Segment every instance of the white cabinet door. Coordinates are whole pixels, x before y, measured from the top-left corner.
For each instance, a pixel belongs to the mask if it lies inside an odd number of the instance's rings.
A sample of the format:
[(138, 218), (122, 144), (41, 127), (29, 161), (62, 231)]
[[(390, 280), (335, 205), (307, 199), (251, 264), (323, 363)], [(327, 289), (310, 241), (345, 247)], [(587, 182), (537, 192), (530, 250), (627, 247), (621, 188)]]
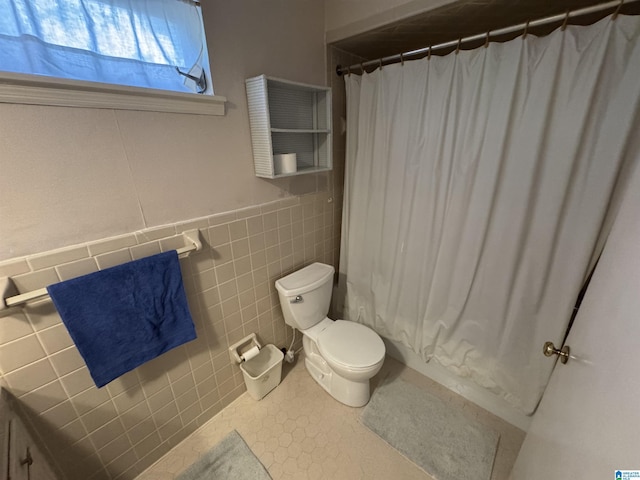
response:
[(30, 466), (22, 463), (27, 457), (27, 449), (29, 445), (29, 441), (25, 431), (17, 417), (13, 416), (10, 420), (9, 427), (10, 434), (9, 453), (9, 478), (12, 480), (30, 480)]
[(19, 418), (14, 416), (10, 421), (11, 439), (9, 447), (9, 471), (11, 480), (56, 480), (57, 478), (47, 461), (33, 441)]
[(640, 168), (636, 168), (612, 231), (567, 341), (571, 349), (571, 357), (566, 365), (557, 364), (525, 440), (511, 475), (512, 480), (566, 479), (597, 480), (615, 479), (616, 470), (640, 470), (640, 311)]

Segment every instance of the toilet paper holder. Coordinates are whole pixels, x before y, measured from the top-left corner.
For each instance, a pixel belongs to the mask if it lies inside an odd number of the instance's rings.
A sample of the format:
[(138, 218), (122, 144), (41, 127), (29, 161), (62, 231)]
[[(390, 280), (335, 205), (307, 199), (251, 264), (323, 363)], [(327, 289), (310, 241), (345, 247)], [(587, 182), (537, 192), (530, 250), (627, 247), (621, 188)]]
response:
[(229, 347), (229, 353), (232, 361), (239, 364), (250, 359), (255, 357), (262, 347), (258, 341), (255, 333), (252, 333)]

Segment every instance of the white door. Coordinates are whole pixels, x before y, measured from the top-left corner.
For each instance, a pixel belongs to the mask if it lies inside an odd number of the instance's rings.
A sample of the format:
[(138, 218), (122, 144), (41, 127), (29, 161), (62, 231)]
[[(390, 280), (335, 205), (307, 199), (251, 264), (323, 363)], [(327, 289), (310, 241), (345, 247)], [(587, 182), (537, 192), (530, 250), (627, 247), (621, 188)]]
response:
[(629, 185), (598, 266), (566, 343), (571, 349), (571, 357), (565, 366), (558, 361), (511, 474), (511, 480), (536, 480), (549, 479), (614, 480), (616, 470), (640, 470), (640, 168), (636, 168), (635, 174)]

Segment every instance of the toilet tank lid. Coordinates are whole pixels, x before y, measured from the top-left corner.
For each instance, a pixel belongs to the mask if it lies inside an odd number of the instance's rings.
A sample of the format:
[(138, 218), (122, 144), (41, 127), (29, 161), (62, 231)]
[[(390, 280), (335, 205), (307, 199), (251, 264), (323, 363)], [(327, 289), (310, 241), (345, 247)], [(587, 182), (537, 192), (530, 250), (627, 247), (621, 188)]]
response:
[(325, 282), (327, 278), (333, 275), (334, 271), (333, 266), (328, 265), (316, 262), (310, 265), (288, 275), (280, 279), (275, 282), (276, 287), (279, 292), (287, 296), (297, 295), (316, 288)]

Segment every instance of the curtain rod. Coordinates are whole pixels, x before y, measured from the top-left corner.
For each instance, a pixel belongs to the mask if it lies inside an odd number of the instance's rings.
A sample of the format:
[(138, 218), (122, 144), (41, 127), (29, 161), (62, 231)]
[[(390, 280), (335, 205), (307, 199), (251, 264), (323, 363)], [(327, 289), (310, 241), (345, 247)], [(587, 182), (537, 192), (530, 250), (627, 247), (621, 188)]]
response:
[[(563, 13), (495, 30), (443, 43), (380, 58), (352, 65), (348, 67), (337, 66), (336, 73), (340, 76), (346, 73), (350, 73), (355, 69), (364, 71), (365, 67), (372, 66), (381, 66), (401, 62), (410, 57), (456, 46), (459, 48), (461, 44), (484, 39), (489, 42), (491, 36), (497, 36), (525, 30), (534, 27), (557, 22), (564, 20), (563, 29), (569, 18), (590, 14), (617, 7), (614, 15), (617, 15), (625, 0), (613, 0), (608, 2)], [(639, 1), (637, 0), (626, 0), (627, 4)]]

